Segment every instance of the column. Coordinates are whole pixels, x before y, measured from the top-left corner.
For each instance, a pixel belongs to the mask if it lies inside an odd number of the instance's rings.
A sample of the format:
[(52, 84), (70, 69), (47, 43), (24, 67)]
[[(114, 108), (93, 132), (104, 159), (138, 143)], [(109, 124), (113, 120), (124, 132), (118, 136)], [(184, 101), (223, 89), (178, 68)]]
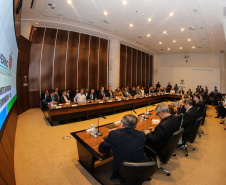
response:
[(119, 87), (120, 71), (120, 41), (117, 39), (110, 39), (109, 54), (109, 86), (112, 86), (112, 89), (117, 89), (115, 88)]
[(152, 81), (152, 85), (154, 88), (156, 83), (157, 85), (158, 80), (158, 57), (159, 56), (155, 55), (153, 57), (153, 76)]
[(218, 90), (222, 93), (225, 93), (225, 86), (226, 88), (225, 83), (225, 66), (226, 68), (225, 63), (225, 57), (223, 53), (222, 52), (219, 56), (220, 64), (220, 90)]

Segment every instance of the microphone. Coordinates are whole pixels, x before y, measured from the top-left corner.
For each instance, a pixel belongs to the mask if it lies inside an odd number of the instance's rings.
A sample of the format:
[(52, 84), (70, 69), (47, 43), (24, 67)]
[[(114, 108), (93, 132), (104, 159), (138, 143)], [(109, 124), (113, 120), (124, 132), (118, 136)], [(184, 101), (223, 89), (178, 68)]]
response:
[(99, 130), (99, 118), (101, 117), (105, 119), (106, 119), (106, 117), (101, 115), (99, 115), (98, 118), (98, 132), (95, 134), (98, 136), (102, 136), (103, 135)]
[(133, 111), (136, 115), (138, 113), (133, 109)]

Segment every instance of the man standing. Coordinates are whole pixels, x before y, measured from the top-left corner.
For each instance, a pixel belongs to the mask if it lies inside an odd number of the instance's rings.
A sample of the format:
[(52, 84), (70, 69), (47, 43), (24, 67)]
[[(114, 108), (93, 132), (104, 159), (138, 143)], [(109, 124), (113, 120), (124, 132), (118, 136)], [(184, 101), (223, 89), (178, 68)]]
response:
[(144, 152), (145, 142), (145, 134), (141, 131), (139, 131), (135, 129), (138, 121), (137, 117), (131, 114), (128, 114), (123, 117), (121, 123), (122, 121), (121, 129), (114, 130), (110, 132), (106, 140), (99, 145), (99, 150), (101, 153), (105, 153), (109, 152), (112, 147), (114, 159), (113, 162), (113, 173), (111, 177), (112, 179), (118, 177), (118, 171), (122, 163), (127, 161), (132, 162), (145, 162), (149, 161)]
[(197, 94), (195, 95), (194, 96), (194, 101), (196, 102), (194, 108), (196, 109), (198, 118), (200, 118), (202, 115), (203, 109), (203, 107), (204, 109), (203, 104), (200, 100), (200, 96)]
[(172, 135), (175, 132), (179, 130), (180, 124), (178, 120), (175, 116), (171, 115), (169, 109), (168, 105), (164, 103), (159, 103), (161, 104), (158, 104), (155, 110), (156, 111), (156, 115), (160, 118), (160, 123), (156, 126), (155, 130), (151, 127), (150, 126), (150, 131), (148, 130), (145, 131), (146, 137), (146, 143), (149, 147), (153, 149), (157, 152), (161, 150), (164, 146), (165, 144)]

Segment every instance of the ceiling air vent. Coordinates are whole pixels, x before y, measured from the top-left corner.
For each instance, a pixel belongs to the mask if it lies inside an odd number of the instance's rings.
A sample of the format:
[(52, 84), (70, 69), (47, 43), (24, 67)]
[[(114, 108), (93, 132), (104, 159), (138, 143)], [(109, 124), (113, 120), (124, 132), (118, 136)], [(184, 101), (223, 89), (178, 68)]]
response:
[(112, 21), (108, 20), (104, 20), (103, 22), (108, 24), (109, 23)]
[(193, 9), (193, 13), (198, 13), (198, 10), (197, 9)]
[(203, 48), (201, 47), (203, 46), (198, 46), (199, 49)]
[(64, 15), (62, 14), (56, 14), (57, 16), (62, 17)]
[(187, 28), (190, 30), (196, 30), (195, 27), (191, 26)]
[(57, 4), (53, 4), (49, 3), (47, 7), (49, 9), (55, 9), (56, 5)]
[(142, 38), (142, 36), (138, 36), (138, 38)]
[(220, 53), (224, 53), (224, 50), (221, 50)]

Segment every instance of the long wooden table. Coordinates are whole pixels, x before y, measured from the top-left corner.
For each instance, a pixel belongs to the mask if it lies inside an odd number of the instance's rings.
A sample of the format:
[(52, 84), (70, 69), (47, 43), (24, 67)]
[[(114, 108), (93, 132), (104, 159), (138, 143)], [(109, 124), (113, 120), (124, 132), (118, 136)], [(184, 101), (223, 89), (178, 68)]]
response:
[[(90, 115), (96, 115), (105, 113), (110, 112), (114, 113), (119, 110), (126, 109), (133, 109), (136, 107), (140, 106), (144, 106), (161, 101), (165, 99), (179, 99), (182, 97), (179, 95), (174, 95), (166, 94), (164, 95), (152, 96), (140, 98), (124, 100), (119, 101), (115, 100), (112, 100), (112, 102), (102, 101), (100, 104), (100, 101), (94, 100), (90, 102), (82, 103), (78, 104), (72, 101), (70, 105), (66, 104), (60, 104), (61, 108), (58, 108), (49, 106), (48, 113), (48, 117), (47, 117), (51, 125), (54, 125), (53, 122), (67, 119), (71, 119), (81, 117), (85, 117), (87, 118), (87, 120)], [(75, 107), (73, 106), (76, 105)]]
[[(107, 153), (103, 154), (98, 151), (98, 146), (99, 148), (100, 143), (104, 141), (104, 137), (109, 135), (110, 129), (106, 127), (108, 125), (105, 125), (100, 127), (99, 126), (99, 130), (103, 135), (96, 138), (91, 135), (90, 133), (85, 130), (80, 131), (76, 132), (72, 132), (71, 134), (77, 141), (77, 147), (78, 151), (79, 161), (90, 173), (93, 173), (95, 161), (102, 161), (107, 159), (111, 157), (112, 156), (112, 152)], [(150, 126), (154, 127), (158, 126), (156, 124), (152, 124), (152, 119), (160, 119), (155, 115), (155, 111), (151, 111), (149, 116), (148, 114), (149, 119), (140, 121), (140, 117), (141, 115), (138, 116), (138, 121), (136, 129), (142, 131), (144, 130), (142, 129), (148, 130)], [(118, 126), (116, 129), (120, 128), (121, 123), (118, 123), (114, 125)], [(109, 125), (115, 123), (110, 123)]]

